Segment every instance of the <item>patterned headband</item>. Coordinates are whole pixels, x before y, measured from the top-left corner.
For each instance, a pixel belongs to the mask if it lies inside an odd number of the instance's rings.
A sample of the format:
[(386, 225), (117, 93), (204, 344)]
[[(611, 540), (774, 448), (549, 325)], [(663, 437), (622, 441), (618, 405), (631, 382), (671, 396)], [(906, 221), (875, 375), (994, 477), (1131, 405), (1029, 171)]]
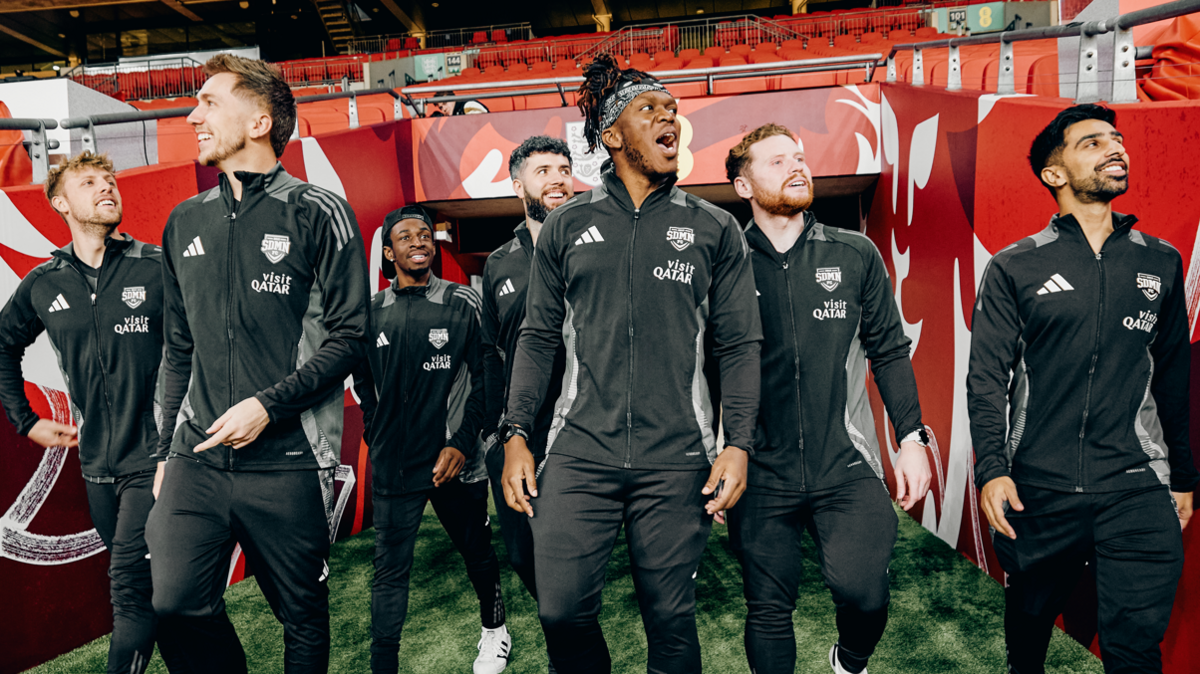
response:
[(670, 95), (669, 91), (661, 84), (656, 81), (646, 82), (638, 82), (626, 81), (620, 85), (610, 94), (604, 100), (601, 106), (602, 111), (600, 128), (601, 132), (611, 127), (617, 120), (626, 107), (638, 96), (646, 92), (657, 91)]

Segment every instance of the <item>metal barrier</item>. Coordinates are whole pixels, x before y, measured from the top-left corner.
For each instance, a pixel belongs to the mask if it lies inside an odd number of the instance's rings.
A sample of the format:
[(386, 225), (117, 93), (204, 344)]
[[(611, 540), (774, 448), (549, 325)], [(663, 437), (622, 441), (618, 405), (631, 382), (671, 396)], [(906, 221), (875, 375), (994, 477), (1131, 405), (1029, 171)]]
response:
[(46, 139), (46, 129), (54, 129), (59, 126), (58, 121), (51, 119), (23, 118), (0, 118), (0, 130), (19, 130), (32, 132), (33, 139), (29, 143), (29, 151), (32, 164), (32, 185), (45, 181), (49, 168), (49, 160), (48, 151), (59, 147), (58, 141)]
[[(102, 114), (62, 119), (59, 123), (52, 120), (16, 120), (0, 119), (0, 128), (27, 128), (6, 126), (5, 122), (47, 122), (46, 128), (55, 128), (59, 126), (66, 129), (83, 129), (82, 144), (84, 150), (97, 151), (95, 127), (99, 126), (189, 116), (195, 107), (182, 107), (166, 109)], [(346, 98), (349, 99), (348, 109), (349, 129), (359, 128), (357, 96), (388, 94), (394, 98), (393, 121), (403, 119), (402, 95), (387, 87), (381, 88), (339, 92), (299, 97), (295, 99), (297, 104)], [(299, 138), (299, 120), (292, 133), (292, 139)]]
[(292, 86), (305, 86), (335, 84), (345, 81), (352, 82), (364, 82), (363, 65), (365, 58), (361, 56), (341, 56), (321, 59), (311, 59), (300, 61), (284, 62), (276, 64), (280, 69), (286, 82)]
[(1015, 94), (1015, 84), (1013, 42), (1070, 37), (1080, 37), (1077, 76), (1076, 104), (1100, 101), (1099, 36), (1113, 32), (1112, 103), (1137, 102), (1135, 62), (1138, 56), (1138, 49), (1133, 42), (1132, 27), (1178, 17), (1200, 11), (1200, 0), (1177, 0), (1176, 2), (1160, 5), (1099, 21), (1029, 29), (942, 40), (893, 45), (887, 59), (887, 82), (897, 81), (895, 57), (899, 51), (913, 50), (912, 78), (910, 84), (924, 86), (923, 51), (927, 49), (948, 48), (948, 90), (961, 90), (962, 82), (960, 47), (972, 45), (999, 44), (999, 78), (997, 94)]
[(578, 56), (583, 59), (592, 59), (602, 53), (625, 57), (635, 53), (653, 54), (662, 51), (670, 51), (677, 54), (681, 49), (696, 49), (701, 51), (714, 46), (726, 47), (736, 44), (755, 45), (764, 42), (779, 42), (805, 37), (783, 24), (754, 15), (690, 20), (663, 24), (627, 26), (615, 32), (608, 38)]
[(140, 99), (170, 98), (195, 95), (206, 79), (201, 64), (187, 57), (144, 61), (134, 63), (78, 66), (67, 72), (65, 76), (85, 86), (110, 96), (123, 97), (127, 100)]
[[(860, 68), (864, 68), (864, 82), (869, 82), (884, 54), (867, 54), (744, 65), (660, 71), (654, 73), (655, 77), (665, 84), (707, 81), (707, 94), (712, 95), (714, 81), (763, 76), (770, 76)], [(403, 88), (400, 93), (406, 97), (406, 102), (416, 110), (418, 115), (423, 117), (425, 104), (517, 96), (559, 93), (563, 107), (567, 107), (564, 85), (577, 85), (585, 81), (582, 76), (454, 85), (417, 86)], [(410, 97), (422, 94), (438, 94), (443, 92), (451, 93), (416, 99)]]
[[(530, 22), (523, 22), (424, 32), (413, 32), (362, 37), (353, 39), (349, 43), (350, 54), (364, 54), (411, 49), (405, 45), (410, 37), (423, 41), (417, 48), (432, 49), (451, 47), (468, 47), (493, 43), (492, 39), (496, 31), (505, 31), (505, 41), (510, 42), (529, 40), (534, 38)], [(476, 38), (480, 32), (484, 34), (486, 39), (477, 42)]]
[(917, 29), (926, 26), (929, 5), (918, 6), (908, 5), (901, 9), (883, 9), (875, 11), (858, 11), (846, 14), (813, 16), (801, 14), (789, 19), (778, 20), (781, 25), (808, 38), (832, 38), (838, 35), (851, 35), (860, 36), (865, 33), (876, 32), (887, 34), (897, 30), (911, 35)]

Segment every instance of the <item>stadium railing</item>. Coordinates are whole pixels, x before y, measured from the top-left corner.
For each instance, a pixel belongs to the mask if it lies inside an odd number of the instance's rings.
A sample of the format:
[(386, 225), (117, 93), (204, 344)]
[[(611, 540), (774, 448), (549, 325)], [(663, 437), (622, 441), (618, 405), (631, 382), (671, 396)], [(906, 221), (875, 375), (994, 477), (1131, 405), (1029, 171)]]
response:
[[(722, 80), (841, 70), (864, 69), (864, 82), (869, 82), (883, 54), (879, 53), (865, 53), (858, 55), (703, 68), (655, 71), (654, 76), (664, 84), (695, 82), (707, 82), (707, 94), (712, 96), (714, 82)], [(584, 81), (582, 76), (479, 83), (405, 87), (401, 92), (420, 117), (424, 115), (424, 106), (428, 104), (557, 93), (561, 98), (563, 108), (568, 106), (564, 85), (577, 85)]]
[[(97, 126), (173, 118), (188, 117), (195, 108), (186, 107), (91, 115), (64, 119), (58, 122), (51, 120), (32, 120), (43, 121), (68, 129), (82, 129), (82, 149), (98, 152), (95, 130)], [(377, 88), (338, 92), (299, 97), (295, 98), (297, 105), (309, 103), (342, 99), (348, 99), (349, 111), (347, 129), (359, 128), (358, 96), (389, 95), (394, 99), (393, 114), (393, 121), (403, 119), (402, 95), (390, 88)], [(299, 114), (296, 126), (293, 130), (292, 139), (299, 138)], [(3, 125), (7, 122), (31, 120), (15, 120), (0, 119), (0, 128), (17, 128)]]
[(97, 65), (79, 65), (67, 72), (65, 76), (83, 85), (110, 96), (124, 100), (167, 98), (193, 95), (202, 84), (205, 78), (201, 70), (201, 64), (187, 57), (165, 59), (154, 59), (132, 63), (117, 63)]
[[(1100, 36), (1113, 33), (1112, 94), (1110, 103), (1138, 102), (1135, 65), (1140, 49), (1134, 45), (1132, 27), (1170, 19), (1200, 11), (1200, 0), (1179, 0), (1171, 3), (1148, 8), (1103, 20), (939, 40), (893, 45), (886, 59), (887, 82), (897, 82), (896, 56), (901, 51), (913, 51), (911, 85), (924, 86), (924, 54), (926, 50), (944, 48), (948, 50), (948, 90), (962, 90), (961, 46), (998, 44), (999, 81), (997, 91), (1000, 95), (1016, 93), (1013, 60), (1013, 44), (1017, 42), (1053, 38), (1079, 37), (1079, 57), (1077, 63), (1076, 104), (1101, 101)], [(1143, 48), (1142, 59), (1150, 56)]]
[(0, 118), (0, 130), (18, 130), (31, 132), (32, 140), (26, 142), (32, 163), (32, 184), (44, 182), (49, 169), (49, 150), (57, 149), (59, 145), (57, 140), (48, 140), (46, 136), (46, 130), (58, 128), (59, 124), (56, 120), (50, 119), (26, 118)]
[(529, 40), (534, 38), (530, 22), (522, 22), (423, 32), (412, 32), (361, 37), (352, 39), (348, 44), (351, 54), (364, 54), (416, 48), (413, 41), (424, 41), (420, 48), (468, 47), (478, 45)]

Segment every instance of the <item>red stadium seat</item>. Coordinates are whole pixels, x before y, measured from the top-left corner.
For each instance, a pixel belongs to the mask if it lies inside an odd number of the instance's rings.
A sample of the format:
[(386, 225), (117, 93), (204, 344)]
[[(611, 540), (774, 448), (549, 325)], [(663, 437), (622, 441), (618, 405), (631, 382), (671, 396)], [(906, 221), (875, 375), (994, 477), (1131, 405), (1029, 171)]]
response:
[(659, 63), (665, 60), (668, 60), (676, 58), (673, 51), (669, 51), (663, 50), (664, 51), (659, 51), (654, 54), (653, 58), (656, 63)]
[(407, 50), (418, 49), (420, 48), (420, 42), (419, 38), (415, 37), (407, 37), (404, 42), (403, 49)]
[(553, 64), (546, 61), (539, 61), (532, 64), (530, 70), (534, 72), (551, 72), (553, 69)]
[(651, 70), (653, 71), (680, 70), (684, 68), (684, 64), (682, 60), (678, 58), (673, 58), (669, 59), (664, 59), (661, 61), (656, 61), (655, 65)]
[(572, 70), (577, 68), (576, 60), (570, 59), (563, 59), (558, 61), (555, 65), (555, 70)]
[(705, 56), (701, 56), (691, 60), (686, 66), (686, 69), (690, 69), (709, 68), (714, 67), (714, 62), (712, 58)]
[(726, 66), (747, 65), (746, 61), (742, 56), (734, 54), (730, 54), (721, 58), (719, 61), (719, 66)]
[(744, 57), (748, 56), (753, 50), (752, 46), (745, 44), (737, 44), (730, 46), (729, 53)]
[(508, 41), (507, 35), (504, 29), (496, 29), (491, 32), (491, 41), (499, 43), (506, 42)]
[(687, 65), (694, 59), (700, 56), (700, 50), (692, 48), (680, 50), (678, 57)]
[(719, 46), (712, 46), (705, 49), (703, 55), (715, 61), (726, 55), (726, 48)]
[(488, 36), (486, 31), (476, 31), (473, 35), (472, 40), (472, 44), (482, 44), (488, 42)]
[(754, 47), (755, 52), (774, 54), (779, 48), (779, 46), (772, 42), (761, 42)]

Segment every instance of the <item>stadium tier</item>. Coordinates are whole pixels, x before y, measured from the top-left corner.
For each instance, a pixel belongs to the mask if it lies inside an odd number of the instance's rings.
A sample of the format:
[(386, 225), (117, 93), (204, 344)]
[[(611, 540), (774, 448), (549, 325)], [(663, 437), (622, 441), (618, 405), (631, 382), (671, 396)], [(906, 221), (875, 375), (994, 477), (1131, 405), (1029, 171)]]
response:
[[(928, 496), (908, 513), (914, 521), (1002, 585), (1006, 581), (979, 498), (967, 404), (973, 311), (988, 262), (1013, 242), (1043, 230), (1057, 206), (1029, 165), (1030, 143), (1060, 111), (1082, 101), (1109, 101), (1129, 155), (1130, 190), (1112, 205), (1139, 218), (1138, 230), (1171, 242), (1183, 260), (1192, 380), (1199, 378), (1200, 201), (1189, 195), (1197, 175), (1191, 142), (1200, 123), (1200, 21), (1195, 13), (1101, 35), (1102, 77), (1097, 81), (1072, 59), (1091, 58), (1078, 26), (1050, 26), (1017, 42), (939, 31), (931, 15), (981, 4), (960, 2), (880, 9), (689, 21), (627, 27), (614, 32), (528, 39), (504, 27), (469, 31), (458, 45), (423, 47), (416, 36), (387, 37), (375, 53), (279, 62), (298, 102), (296, 131), (279, 160), (288, 173), (348, 201), (359, 227), (344, 240), (367, 255), (372, 292), (386, 288), (380, 232), (389, 213), (419, 203), (433, 211), (439, 250), (433, 271), (444, 280), (479, 287), (487, 254), (507, 240), (525, 212), (508, 171), (509, 155), (527, 138), (541, 134), (565, 141), (572, 154), (571, 183), (576, 194), (599, 188), (604, 149), (589, 154), (578, 90), (585, 67), (603, 53), (634, 69), (660, 76), (679, 104), (678, 186), (747, 220), (750, 212), (727, 178), (725, 159), (747, 132), (768, 122), (794, 131), (811, 170), (816, 200), (811, 209), (824, 223), (863, 234), (878, 250), (895, 298), (920, 392), (933, 484)], [(44, 664), (112, 630), (107, 575), (109, 556), (89, 520), (78, 452), (59, 447), (44, 450), (0, 421), (6, 468), (0, 478), (0, 566), (10, 577), (8, 611), (0, 620), (9, 647), (0, 652), (0, 674)], [(37, 176), (38, 151), (57, 156), (117, 143), (150, 144), (157, 157), (116, 172), (126, 212), (120, 230), (148, 243), (162, 244), (164, 223), (178, 203), (219, 185), (219, 170), (199, 164), (195, 129), (181, 116), (156, 119), (140, 138), (97, 138), (86, 116), (50, 131), (5, 106), (0, 88), (0, 300), (12, 296), (21, 280), (72, 239), (66, 223), (48, 204)], [(373, 527), (372, 481), (359, 401), (347, 385), (329, 535), (341, 541)], [(195, 107), (205, 75), (195, 65), (73, 74), (75, 82), (133, 106), (124, 116)], [(1187, 560), (1162, 649), (1165, 674), (1189, 674), (1200, 668), (1200, 540), (1193, 524), (1183, 536)], [(37, 415), (70, 424), (72, 411), (54, 352), (43, 338), (27, 352), (25, 390)], [(439, 80), (372, 88), (373, 65), (453, 52), (465, 56), (459, 72)], [(863, 372), (875, 424), (865, 432), (879, 438), (885, 485), (894, 496), (900, 444), (873, 377)], [(1094, 578), (1079, 587), (1058, 625), (1099, 657)], [(915, 593), (962, 596), (938, 582), (949, 563), (902, 574)], [(723, 548), (699, 571), (701, 588), (730, 591), (704, 574), (725, 573), (735, 557)], [(232, 585), (251, 573), (239, 547), (222, 570)], [(742, 599), (722, 594), (700, 600), (704, 612)], [(365, 655), (355, 652), (340, 671), (364, 671)], [(1112, 59), (1128, 36), (1128, 64)], [(1200, 395), (1192, 390), (1191, 417), (1200, 418)], [(57, 151), (45, 144), (52, 131), (63, 138)], [(963, 659), (981, 672), (993, 661)], [(993, 656), (1003, 652), (1003, 634), (996, 634)], [(43, 671), (70, 671), (65, 659)], [(433, 583), (413, 582), (414, 594)], [(362, 617), (344, 623), (364, 629)]]

